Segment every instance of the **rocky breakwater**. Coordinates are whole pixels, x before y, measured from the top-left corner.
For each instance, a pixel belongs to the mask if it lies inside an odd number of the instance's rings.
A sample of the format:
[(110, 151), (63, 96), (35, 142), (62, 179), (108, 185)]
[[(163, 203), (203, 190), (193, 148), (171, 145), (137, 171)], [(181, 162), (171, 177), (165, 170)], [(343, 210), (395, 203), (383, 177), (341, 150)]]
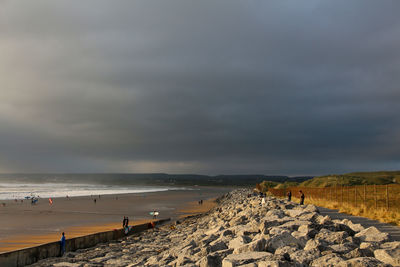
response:
[(33, 266), (72, 266), (76, 267), (121, 266), (219, 266), (227, 267), (236, 266), (256, 267), (279, 266), (400, 266), (400, 242), (389, 242), (388, 234), (378, 231), (375, 227), (365, 228), (348, 220), (338, 221), (320, 215), (317, 208), (312, 205), (301, 206), (293, 202), (267, 197), (264, 206), (261, 205), (261, 199), (257, 196), (248, 197), (249, 190), (236, 190), (220, 198), (217, 206), (206, 214), (185, 219), (173, 225), (168, 225), (153, 229), (136, 236), (131, 236), (113, 243), (101, 244), (93, 248), (67, 253), (64, 257), (48, 259), (38, 262)]

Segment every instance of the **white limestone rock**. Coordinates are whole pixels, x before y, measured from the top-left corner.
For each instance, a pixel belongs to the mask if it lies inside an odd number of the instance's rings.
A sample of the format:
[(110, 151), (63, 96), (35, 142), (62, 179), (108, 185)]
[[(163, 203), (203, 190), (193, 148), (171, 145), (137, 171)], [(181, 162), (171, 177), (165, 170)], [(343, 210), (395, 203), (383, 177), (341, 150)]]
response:
[(212, 252), (228, 249), (227, 245), (225, 244), (227, 243), (222, 240), (223, 239), (219, 239), (214, 241), (209, 244), (209, 251)]
[(385, 242), (389, 240), (389, 235), (386, 233), (380, 232), (376, 227), (372, 226), (370, 227), (365, 229), (355, 235), (355, 237), (359, 238), (361, 241), (372, 242), (377, 242), (381, 243)]
[(320, 251), (315, 249), (316, 250), (298, 250), (291, 253), (289, 253), (290, 260), (295, 263), (296, 263), (307, 266), (314, 260), (320, 257), (321, 257), (321, 255)]
[(83, 265), (78, 263), (62, 262), (57, 263), (53, 264), (53, 266), (58, 267), (80, 267)]
[(347, 260), (343, 262), (341, 262), (336, 266), (341, 267), (384, 267), (388, 266), (388, 265), (377, 259), (372, 257), (358, 257), (360, 258), (355, 258)]
[(257, 267), (294, 267), (297, 266), (292, 263), (285, 261), (273, 260), (269, 260), (271, 261), (260, 261), (257, 263)]
[(327, 250), (328, 244), (328, 243), (323, 240), (317, 239), (309, 239), (304, 247), (305, 252), (306, 251), (311, 250), (317, 250), (321, 252)]
[(273, 258), (273, 254), (266, 252), (246, 252), (248, 253), (237, 254), (233, 254), (229, 255), (223, 259), (222, 263), (222, 267), (232, 267), (239, 266), (241, 265), (259, 261)]
[(274, 236), (267, 240), (266, 249), (268, 251), (274, 253), (277, 248), (286, 246), (290, 246), (297, 247), (297, 248), (304, 247), (305, 244), (301, 241), (293, 237), (290, 233), (286, 232), (285, 232), (281, 235)]
[(344, 220), (340, 221), (341, 223), (346, 225), (350, 227), (351, 229), (357, 233), (363, 231), (365, 228), (360, 224), (355, 224), (351, 221), (347, 219), (342, 219)]
[(242, 235), (235, 238), (230, 241), (229, 242), (228, 247), (231, 249), (235, 249), (240, 247), (250, 242), (251, 242), (251, 238), (247, 237), (249, 236)]
[(266, 240), (264, 238), (260, 238), (262, 239), (255, 240), (240, 247), (234, 249), (234, 254), (240, 254), (245, 252), (264, 251), (265, 251)]
[(321, 229), (317, 235), (316, 234), (315, 239), (319, 239), (329, 243), (330, 244), (340, 244), (344, 242), (345, 238), (349, 237), (348, 236), (348, 233), (344, 231), (338, 232), (333, 232), (329, 230), (325, 229)]
[(394, 266), (400, 266), (400, 242), (396, 241), (398, 242), (390, 242), (382, 244), (380, 249), (375, 250), (374, 253), (375, 258), (385, 263), (390, 264)]
[(315, 267), (325, 266), (328, 267), (334, 267), (338, 265), (339, 263), (343, 261), (343, 258), (333, 253), (331, 253), (316, 259), (314, 260), (313, 260), (310, 266)]

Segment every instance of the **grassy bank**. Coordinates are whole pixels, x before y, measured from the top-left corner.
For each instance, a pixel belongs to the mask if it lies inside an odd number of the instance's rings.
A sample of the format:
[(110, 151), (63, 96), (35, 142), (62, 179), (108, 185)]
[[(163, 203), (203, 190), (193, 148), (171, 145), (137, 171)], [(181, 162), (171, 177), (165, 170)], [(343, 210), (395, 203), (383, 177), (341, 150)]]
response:
[[(376, 209), (367, 208), (366, 206), (362, 205), (356, 207), (349, 205), (340, 205), (340, 203), (326, 200), (317, 199), (309, 198), (305, 198), (305, 204), (312, 204), (314, 205), (332, 209), (338, 209), (342, 213), (350, 214), (351, 215), (364, 217), (395, 225), (400, 226), (400, 212), (396, 210), (392, 211), (388, 211), (384, 208)], [(293, 201), (297, 202), (301, 201), (297, 198), (292, 198)]]

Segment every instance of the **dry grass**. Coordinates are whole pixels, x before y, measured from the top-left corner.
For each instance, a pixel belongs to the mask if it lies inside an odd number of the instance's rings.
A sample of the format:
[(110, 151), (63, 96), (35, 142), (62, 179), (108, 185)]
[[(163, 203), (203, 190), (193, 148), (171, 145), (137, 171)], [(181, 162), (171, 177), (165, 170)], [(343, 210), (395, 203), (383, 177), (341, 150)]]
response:
[[(339, 212), (368, 218), (380, 221), (381, 222), (388, 223), (400, 226), (400, 211), (398, 210), (387, 211), (386, 209), (378, 209), (368, 208), (363, 205), (356, 207), (352, 205), (348, 205), (347, 203), (343, 203), (341, 206), (340, 203), (320, 199), (306, 198), (305, 200), (305, 204), (314, 204), (314, 205), (332, 209), (338, 209)], [(297, 202), (301, 201), (297, 198), (292, 198), (293, 201)]]

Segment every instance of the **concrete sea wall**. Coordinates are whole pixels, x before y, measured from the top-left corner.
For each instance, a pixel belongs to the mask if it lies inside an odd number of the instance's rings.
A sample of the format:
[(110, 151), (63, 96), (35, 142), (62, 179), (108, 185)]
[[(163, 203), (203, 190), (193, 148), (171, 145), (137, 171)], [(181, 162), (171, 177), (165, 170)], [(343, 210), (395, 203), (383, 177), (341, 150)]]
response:
[[(29, 265), (46, 258), (60, 256), (60, 242), (56, 241), (38, 246), (4, 253), (0, 253), (0, 267), (17, 267)], [(123, 229), (116, 229), (111, 231), (101, 232), (89, 235), (68, 239), (66, 241), (66, 251), (74, 251), (80, 249), (92, 247), (96, 245), (96, 244), (108, 242), (112, 240), (116, 240), (126, 236)], [(148, 223), (134, 226), (128, 235), (130, 235), (150, 229)], [(169, 218), (167, 219), (159, 220), (154, 223), (157, 225), (164, 223), (170, 220)]]

